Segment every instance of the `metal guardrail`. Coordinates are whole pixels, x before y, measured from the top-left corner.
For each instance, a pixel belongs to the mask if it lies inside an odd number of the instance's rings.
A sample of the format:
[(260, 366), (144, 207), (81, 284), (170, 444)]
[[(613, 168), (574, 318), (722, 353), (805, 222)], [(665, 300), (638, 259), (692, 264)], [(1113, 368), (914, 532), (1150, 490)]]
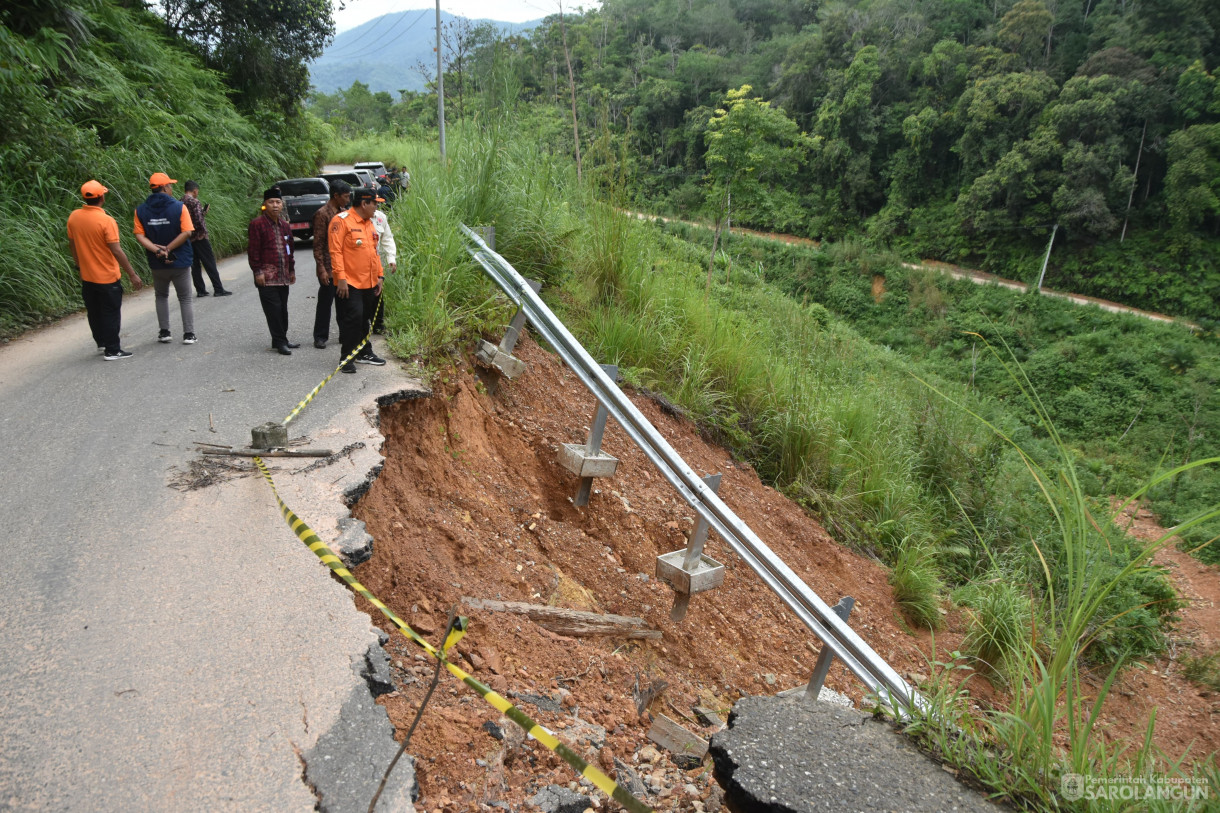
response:
[(680, 495), (825, 645), (839, 659), (884, 703), (893, 703), (902, 711), (925, 707), (926, 701), (804, 582), (702, 481), (609, 377), (517, 271), (464, 224), (461, 229), (469, 241), (468, 252), (508, 296), (523, 309), (536, 332), (547, 341)]

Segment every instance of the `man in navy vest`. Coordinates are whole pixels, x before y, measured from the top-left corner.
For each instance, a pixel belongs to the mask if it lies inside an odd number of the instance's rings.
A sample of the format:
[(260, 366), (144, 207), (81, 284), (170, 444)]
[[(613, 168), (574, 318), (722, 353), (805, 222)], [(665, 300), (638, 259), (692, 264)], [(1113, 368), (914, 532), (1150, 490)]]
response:
[(189, 212), (182, 202), (172, 196), (172, 185), (177, 182), (161, 171), (149, 177), (150, 194), (146, 200), (135, 209), (134, 228), (137, 241), (144, 247), (152, 273), (159, 329), (158, 342), (171, 343), (168, 296), (170, 284), (174, 286), (180, 307), (183, 326), (183, 344), (194, 344), (197, 340), (194, 330), (191, 270), (193, 255), (190, 238), (194, 229)]

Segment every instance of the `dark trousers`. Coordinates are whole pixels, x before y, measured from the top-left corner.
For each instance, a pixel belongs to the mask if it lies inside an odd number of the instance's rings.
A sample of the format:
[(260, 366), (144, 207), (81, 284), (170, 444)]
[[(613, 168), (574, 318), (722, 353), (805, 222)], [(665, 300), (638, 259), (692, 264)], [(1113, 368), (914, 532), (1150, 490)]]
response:
[(110, 283), (97, 283), (81, 280), (82, 296), (86, 308), (88, 321), (96, 345), (105, 348), (106, 352), (113, 353), (121, 349), (119, 336), (121, 324), (121, 306), (123, 290), (120, 280)]
[(205, 269), (215, 292), (224, 290), (219, 275), (213, 251), (208, 238), (192, 243), (193, 254), (192, 269), (193, 283), (197, 294), (202, 295), (207, 291), (203, 279), (203, 273)]
[[(372, 318), (378, 297), (374, 289), (359, 289), (348, 284), (348, 298), (336, 298), (335, 302), (341, 342), (341, 358), (346, 358), (365, 338), (369, 333)], [(361, 355), (369, 355), (372, 350), (371, 345), (367, 345), (361, 350)]]
[(258, 288), (260, 300), (271, 336), (272, 346), (277, 347), (287, 342), (289, 285), (265, 285)]
[(329, 340), (332, 305), (335, 301), (336, 286), (334, 284), (324, 285), (320, 284), (317, 299), (313, 336), (315, 340), (325, 342)]

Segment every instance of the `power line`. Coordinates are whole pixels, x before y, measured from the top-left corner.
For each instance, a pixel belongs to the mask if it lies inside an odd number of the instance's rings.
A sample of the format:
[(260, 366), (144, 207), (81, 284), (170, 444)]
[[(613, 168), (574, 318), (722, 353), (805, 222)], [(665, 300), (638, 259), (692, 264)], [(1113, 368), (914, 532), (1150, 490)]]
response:
[(409, 26), (401, 32), (393, 39), (385, 43), (382, 47), (387, 47), (404, 35), (427, 15), (430, 9), (424, 9), (419, 17)]
[(354, 39), (347, 42), (340, 46), (337, 53), (333, 52), (325, 55), (330, 56), (341, 55), (350, 49), (358, 45), (371, 34), (376, 33), (376, 23), (389, 16), (389, 12), (374, 19), (366, 31), (359, 35)]
[[(405, 29), (389, 40), (381, 43), (375, 43), (371, 46), (367, 46), (361, 45), (353, 50), (349, 50), (345, 44), (343, 51), (337, 56), (345, 57), (349, 57), (362, 50), (374, 50), (380, 48), (384, 48), (395, 42), (413, 28), (423, 17), (429, 13), (430, 9), (424, 9), (419, 16)], [(408, 11), (400, 12), (401, 16), (391, 25), (387, 31), (382, 32), (381, 36), (388, 36), (398, 24), (405, 20), (408, 13)], [(375, 26), (373, 28), (369, 30), (375, 30)]]
[(342, 45), (337, 54), (329, 54), (329, 56), (342, 56), (349, 55), (364, 48), (363, 42), (371, 36), (386, 35), (404, 20), (407, 12), (399, 12), (400, 16), (391, 25), (389, 30), (385, 32), (378, 32), (377, 24), (394, 12), (387, 12), (374, 20), (368, 27), (365, 32), (353, 40)]

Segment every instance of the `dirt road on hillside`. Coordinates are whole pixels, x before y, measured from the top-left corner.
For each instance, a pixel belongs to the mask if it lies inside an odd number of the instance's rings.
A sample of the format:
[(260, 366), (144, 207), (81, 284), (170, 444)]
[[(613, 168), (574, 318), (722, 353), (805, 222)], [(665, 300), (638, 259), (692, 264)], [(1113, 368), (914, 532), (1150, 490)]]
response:
[[(1180, 324), (1192, 330), (1199, 330), (1197, 325), (1181, 318), (1144, 310), (1103, 299), (1080, 294), (1058, 291), (1044, 286), (1039, 290), (1043, 295), (1067, 300), (1082, 306), (1093, 305), (1110, 312), (1130, 314), (1155, 321)], [(946, 274), (954, 278), (967, 280), (979, 284), (992, 284), (1022, 292), (1028, 291), (1029, 284), (1005, 278), (975, 269), (970, 269), (934, 260), (926, 259), (917, 264), (903, 262), (903, 266), (910, 269), (927, 269)], [(783, 242), (792, 245), (805, 245), (819, 248), (822, 242), (790, 235), (733, 227), (730, 233)], [(706, 224), (630, 211), (626, 212), (642, 220), (659, 220), (663, 222), (678, 222), (695, 228), (710, 229)]]

